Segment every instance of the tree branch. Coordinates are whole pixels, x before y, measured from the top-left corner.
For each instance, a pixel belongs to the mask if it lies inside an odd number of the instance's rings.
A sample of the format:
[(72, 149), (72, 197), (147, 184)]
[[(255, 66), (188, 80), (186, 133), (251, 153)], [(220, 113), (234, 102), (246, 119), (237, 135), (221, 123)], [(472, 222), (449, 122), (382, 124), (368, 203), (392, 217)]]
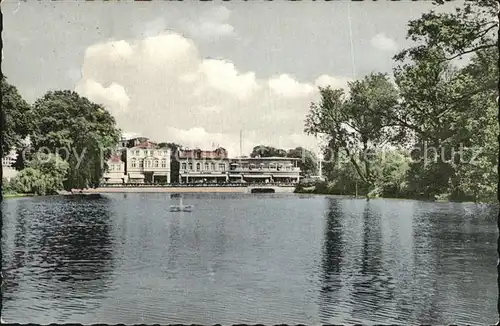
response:
[(458, 54), (451, 57), (445, 58), (442, 61), (442, 62), (447, 61), (449, 61), (457, 58), (469, 53), (471, 53), (484, 49), (493, 48), (491, 47), (496, 47), (496, 44), (485, 44), (487, 45), (483, 45), (458, 53)]

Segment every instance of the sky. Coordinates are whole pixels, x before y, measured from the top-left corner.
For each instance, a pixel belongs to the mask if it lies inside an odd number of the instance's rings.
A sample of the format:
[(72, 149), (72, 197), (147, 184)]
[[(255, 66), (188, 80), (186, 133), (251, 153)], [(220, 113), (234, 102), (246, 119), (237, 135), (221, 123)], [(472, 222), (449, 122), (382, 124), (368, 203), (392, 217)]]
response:
[[(175, 142), (189, 148), (211, 149), (220, 146), (228, 149), (230, 156), (240, 155), (240, 130), (242, 135), (243, 156), (249, 154), (254, 146), (265, 145), (288, 149), (303, 146), (317, 152), (319, 140), (304, 133), (304, 122), (310, 103), (319, 101), (318, 86), (346, 87), (348, 81), (361, 78), (372, 72), (391, 73), (394, 65), (392, 55), (413, 44), (405, 38), (408, 22), (435, 8), (430, 1), (324, 2), (244, 1), (182, 2), (167, 1), (149, 2), (17, 1), (5, 0), (1, 3), (4, 20), (2, 68), (10, 83), (16, 86), (24, 98), (31, 103), (50, 90), (70, 89), (107, 108), (113, 115), (126, 136), (144, 136), (159, 142)], [(437, 9), (446, 12), (461, 3), (457, 1)]]

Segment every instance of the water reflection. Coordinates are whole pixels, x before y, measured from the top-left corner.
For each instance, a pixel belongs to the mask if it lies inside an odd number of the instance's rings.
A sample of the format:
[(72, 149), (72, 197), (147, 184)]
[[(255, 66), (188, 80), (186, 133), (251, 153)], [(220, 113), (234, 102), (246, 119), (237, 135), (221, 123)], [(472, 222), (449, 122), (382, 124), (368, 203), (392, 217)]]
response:
[(343, 256), (342, 224), (341, 221), (343, 214), (338, 200), (334, 199), (330, 199), (328, 205), (328, 209), (326, 217), (325, 238), (323, 246), (322, 272), (320, 298), (321, 307), (320, 312), (323, 318), (335, 317), (335, 307), (339, 302), (338, 292), (342, 286), (342, 277), (341, 272)]
[[(113, 268), (113, 256), (110, 232), (110, 217), (108, 209), (108, 200), (104, 198), (98, 199), (60, 198), (47, 197), (27, 200), (19, 199), (15, 211), (15, 219), (10, 219), (9, 223), (15, 223), (15, 229), (13, 247), (7, 251), (3, 264), (8, 282), (4, 290), (4, 303), (11, 310), (17, 310), (15, 301), (35, 299), (29, 309), (43, 311), (54, 301), (61, 302), (55, 309), (63, 309), (65, 315), (77, 314), (80, 306), (79, 300), (86, 299), (88, 304), (98, 301), (99, 294), (106, 290), (106, 286)], [(10, 300), (14, 306), (9, 305)]]
[(316, 196), (261, 196), (237, 194), (194, 194), (184, 199), (197, 208), (191, 213), (174, 214), (168, 211), (169, 199), (162, 194), (114, 194), (102, 199), (36, 198), (9, 200), (2, 213), (4, 224), (2, 246), (9, 284), (5, 294), (3, 319), (14, 321), (150, 324), (155, 323), (209, 324), (264, 323), (342, 324), (346, 323), (379, 324), (485, 324), (495, 312), (495, 250), (496, 228), (494, 218), (479, 218), (474, 208), (465, 205), (382, 200), (365, 201)]
[(382, 247), (382, 243), (381, 216), (376, 207), (372, 202), (366, 202), (362, 217), (363, 229), (362, 238), (361, 265), (359, 268), (359, 272), (353, 281), (353, 287), (351, 301), (353, 302), (352, 315), (354, 319), (365, 320), (369, 320), (378, 314), (388, 315), (382, 312), (387, 306), (388, 302), (394, 299), (394, 288), (392, 282), (392, 277), (384, 267), (382, 261), (384, 254)]

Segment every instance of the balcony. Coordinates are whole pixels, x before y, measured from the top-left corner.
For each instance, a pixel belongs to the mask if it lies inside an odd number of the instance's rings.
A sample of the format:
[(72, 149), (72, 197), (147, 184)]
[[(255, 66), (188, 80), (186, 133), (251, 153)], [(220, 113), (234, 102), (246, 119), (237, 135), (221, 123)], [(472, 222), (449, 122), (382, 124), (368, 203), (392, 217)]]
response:
[(227, 171), (213, 171), (203, 170), (197, 171), (186, 169), (182, 169), (178, 171), (183, 174), (197, 175), (200, 174), (206, 175), (204, 174), (219, 175), (223, 175), (227, 174)]
[(288, 172), (288, 173), (292, 172), (299, 173), (301, 172), (300, 168), (296, 167), (293, 167), (289, 169), (283, 168), (278, 169), (276, 168), (261, 168), (255, 167), (257, 168), (252, 168), (235, 167), (229, 171), (233, 173), (255, 172), (274, 173), (281, 173)]

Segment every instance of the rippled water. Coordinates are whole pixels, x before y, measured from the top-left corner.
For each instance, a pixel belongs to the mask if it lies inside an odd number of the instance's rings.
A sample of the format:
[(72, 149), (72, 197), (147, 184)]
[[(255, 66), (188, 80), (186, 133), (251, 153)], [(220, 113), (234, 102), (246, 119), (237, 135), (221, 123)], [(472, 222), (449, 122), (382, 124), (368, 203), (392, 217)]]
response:
[(184, 203), (195, 205), (193, 213), (172, 213), (167, 210), (174, 199), (166, 198), (165, 194), (110, 194), (101, 199), (85, 199), (58, 197), (7, 199), (3, 204), (3, 268), (7, 283), (4, 288), (2, 317), (6, 322), (39, 323), (175, 323), (231, 324), (236, 323), (297, 323), (316, 324), (321, 323), (484, 324), (495, 322), (496, 278), (496, 235), (495, 212), (473, 205), (393, 200), (354, 200), (319, 196), (216, 194), (185, 195)]

